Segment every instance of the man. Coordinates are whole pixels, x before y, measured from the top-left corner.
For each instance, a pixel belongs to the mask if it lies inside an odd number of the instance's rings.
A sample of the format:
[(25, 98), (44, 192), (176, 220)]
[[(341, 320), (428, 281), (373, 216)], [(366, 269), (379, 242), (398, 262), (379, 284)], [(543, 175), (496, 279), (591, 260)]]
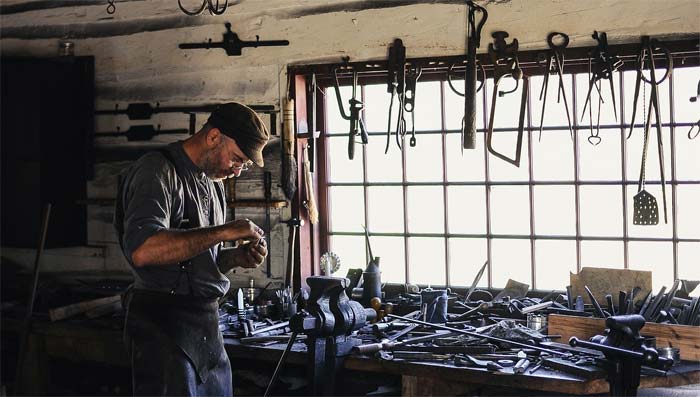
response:
[[(226, 294), (230, 282), (224, 274), (234, 267), (255, 268), (262, 263), (267, 254), (263, 230), (247, 219), (226, 222), (223, 179), (238, 176), (253, 163), (260, 167), (264, 165), (262, 151), (269, 138), (269, 134), (261, 119), (253, 110), (239, 103), (227, 103), (218, 107), (201, 130), (187, 140), (168, 145), (163, 151), (146, 154), (133, 164), (120, 186), (115, 213), (115, 223), (123, 252), (130, 265), (135, 281), (126, 299), (127, 309), (125, 335), (132, 356), (133, 388), (134, 395), (206, 395), (231, 396), (233, 392), (230, 363), (223, 347), (223, 339), (218, 327), (218, 299)], [(225, 241), (238, 241), (236, 248), (221, 248)]]

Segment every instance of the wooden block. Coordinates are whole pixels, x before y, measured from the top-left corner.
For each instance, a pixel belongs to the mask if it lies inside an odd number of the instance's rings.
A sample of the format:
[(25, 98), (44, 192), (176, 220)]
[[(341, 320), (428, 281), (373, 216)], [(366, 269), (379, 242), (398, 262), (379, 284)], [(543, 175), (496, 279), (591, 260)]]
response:
[[(647, 322), (641, 331), (641, 334), (656, 337), (656, 343), (657, 347), (663, 347), (672, 346), (680, 349), (681, 359), (693, 361), (700, 361), (700, 327), (683, 325), (662, 324)], [(561, 340), (568, 343), (570, 337), (575, 336), (580, 339), (587, 340), (592, 336), (602, 334), (605, 329), (605, 319), (580, 317), (550, 314), (548, 320), (548, 330), (549, 334), (558, 335), (562, 336)]]
[(71, 317), (75, 315), (89, 311), (98, 307), (108, 305), (121, 300), (121, 295), (116, 295), (114, 296), (106, 297), (77, 303), (49, 310), (49, 314), (51, 321), (56, 321)]
[(604, 268), (584, 267), (578, 274), (570, 273), (570, 284), (572, 287), (572, 294), (574, 298), (578, 295), (582, 296), (586, 303), (591, 303), (588, 295), (585, 291), (584, 286), (588, 286), (598, 302), (605, 310), (605, 294), (611, 294), (615, 305), (619, 306), (618, 298), (620, 290), (627, 292), (636, 287), (640, 287), (641, 291), (635, 295), (635, 302), (645, 297), (652, 287), (652, 279), (650, 271), (641, 271), (626, 269), (614, 269)]

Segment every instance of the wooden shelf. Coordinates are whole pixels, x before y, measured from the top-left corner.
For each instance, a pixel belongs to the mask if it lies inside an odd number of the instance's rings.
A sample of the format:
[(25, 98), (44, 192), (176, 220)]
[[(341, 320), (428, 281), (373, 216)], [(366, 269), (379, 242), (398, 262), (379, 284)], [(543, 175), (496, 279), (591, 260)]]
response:
[[(254, 207), (263, 208), (268, 206), (267, 202), (265, 200), (253, 199), (247, 200), (239, 200), (226, 202), (229, 208), (235, 208)], [(277, 209), (287, 207), (288, 203), (286, 200), (273, 200), (269, 203), (269, 208)]]

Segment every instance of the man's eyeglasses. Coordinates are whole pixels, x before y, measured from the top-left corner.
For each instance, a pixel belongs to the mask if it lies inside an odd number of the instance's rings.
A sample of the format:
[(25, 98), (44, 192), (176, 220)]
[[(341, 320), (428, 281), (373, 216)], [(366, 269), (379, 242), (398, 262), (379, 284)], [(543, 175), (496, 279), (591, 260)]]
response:
[[(248, 161), (240, 163), (236, 161), (234, 161), (234, 165), (232, 168), (235, 170), (241, 171), (245, 171), (249, 170), (253, 163), (251, 162), (253, 161)], [(236, 164), (240, 164), (241, 165), (236, 165)]]

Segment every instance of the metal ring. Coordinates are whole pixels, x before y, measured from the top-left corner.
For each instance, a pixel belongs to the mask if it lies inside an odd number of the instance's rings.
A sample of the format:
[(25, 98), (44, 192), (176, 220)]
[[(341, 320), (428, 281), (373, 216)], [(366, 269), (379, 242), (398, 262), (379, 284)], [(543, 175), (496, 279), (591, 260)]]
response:
[[(464, 93), (459, 92), (454, 86), (452, 82), (451, 75), (453, 68), (457, 65), (453, 64), (449, 68), (447, 72), (447, 78), (448, 84), (450, 88), (453, 92), (459, 96), (464, 97)], [(483, 88), (484, 83), (486, 79), (486, 75), (485, 70), (482, 64), (477, 60), (476, 64), (477, 64), (480, 70), (481, 70), (482, 80), (476, 80), (480, 82), (480, 84), (475, 91), (478, 92)]]
[(178, 5), (181, 11), (187, 15), (190, 16), (195, 16), (200, 15), (203, 11), (207, 4), (207, 0), (202, 0), (202, 2), (201, 6), (198, 10), (193, 12), (186, 9), (184, 7), (181, 2), (183, 0), (178, 0)]
[(663, 77), (657, 82), (653, 82), (645, 77), (643, 73), (643, 65), (646, 52), (647, 54), (646, 48), (643, 48), (640, 52), (637, 57), (637, 69), (640, 75), (642, 80), (650, 84), (654, 84), (658, 85), (662, 83), (671, 75), (673, 68), (673, 59), (669, 50), (664, 46), (663, 46), (655, 40), (651, 40), (648, 45), (650, 59), (652, 59), (654, 55), (653, 51), (658, 50), (664, 53), (667, 63), (666, 71)]

